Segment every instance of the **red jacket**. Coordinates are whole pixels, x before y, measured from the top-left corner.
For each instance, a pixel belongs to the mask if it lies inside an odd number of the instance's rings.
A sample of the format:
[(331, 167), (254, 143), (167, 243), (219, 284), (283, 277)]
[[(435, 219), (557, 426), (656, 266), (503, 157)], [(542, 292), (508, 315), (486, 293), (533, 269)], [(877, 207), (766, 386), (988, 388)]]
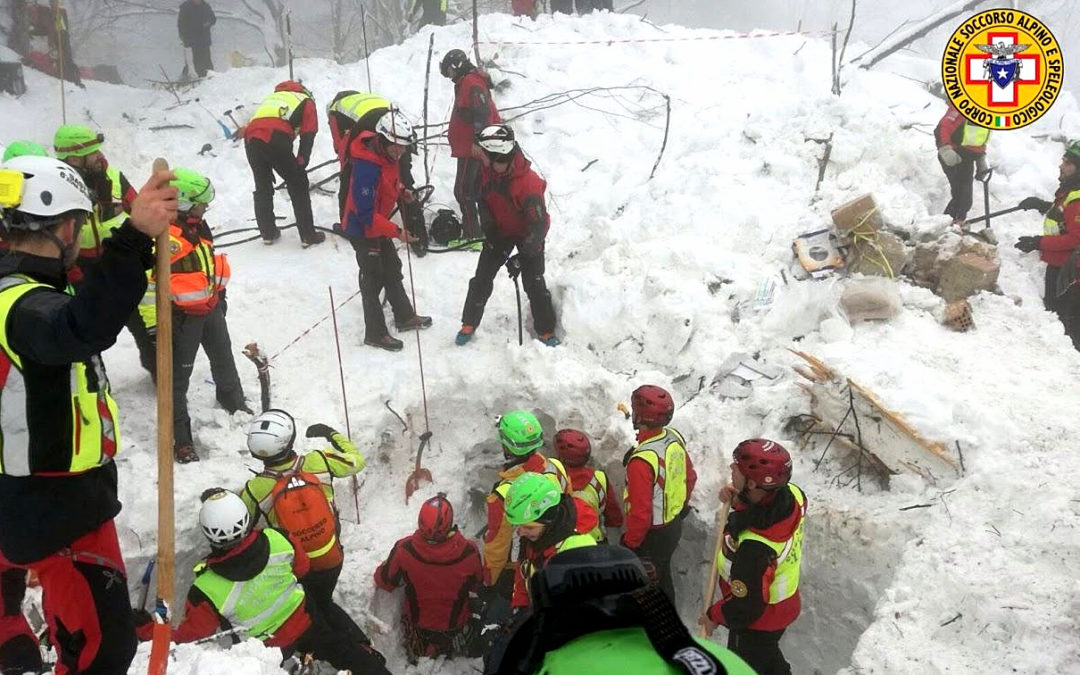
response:
[(501, 117), (492, 99), (490, 90), (491, 82), (487, 74), (475, 68), (455, 81), (455, 101), (449, 124), (448, 136), (452, 157), (459, 158), (471, 157), (476, 134), (487, 126), (500, 123)]
[(935, 138), (937, 147), (949, 145), (963, 157), (973, 159), (978, 155), (984, 155), (986, 151), (986, 145), (972, 146), (962, 146), (963, 136), (963, 129), (968, 120), (951, 104), (935, 129)]
[(524, 574), (530, 567), (533, 573), (542, 569), (550, 558), (558, 552), (558, 544), (574, 534), (587, 535), (598, 525), (598, 516), (588, 504), (570, 495), (563, 495), (558, 507), (560, 511), (555, 520), (547, 526), (539, 539), (534, 542), (521, 537), (519, 564), (515, 573), (512, 607), (527, 607), (530, 603), (530, 595)]
[(546, 182), (532, 170), (530, 163), (519, 150), (514, 156), (510, 171), (506, 174), (499, 174), (489, 167), (482, 167), (479, 207), (479, 214), (482, 226), (486, 232), (502, 239), (523, 239), (531, 235), (541, 238), (545, 236), (550, 226), (550, 220), (545, 203)]
[[(206, 562), (208, 567), (227, 578), (235, 580), (245, 580), (253, 578), (265, 568), (269, 552), (269, 543), (261, 528), (250, 532), (239, 545), (219, 555), (209, 557)], [(204, 593), (192, 584), (187, 596), (183, 621), (172, 633), (172, 642), (185, 643), (197, 641), (229, 628), (223, 624), (223, 618)], [(267, 646), (286, 648), (293, 645), (312, 625), (304, 601), (278, 630), (264, 642)], [(309, 557), (296, 539), (279, 530), (283, 535), (288, 536), (294, 548), (293, 573), (299, 580), (308, 573), (310, 566)], [(140, 640), (145, 641), (152, 639), (153, 622), (149, 622), (137, 627), (137, 635)]]
[[(777, 631), (787, 628), (801, 612), (800, 592), (776, 604), (767, 604), (768, 590), (773, 580), (776, 566), (776, 556), (774, 551), (762, 543), (749, 540), (739, 545), (732, 559), (732, 579), (738, 579), (744, 582), (747, 592), (741, 597), (733, 596), (731, 584), (720, 577), (720, 599), (710, 607), (707, 613), (712, 622), (738, 630)], [(740, 532), (748, 529), (773, 541), (784, 541), (792, 537), (802, 518), (803, 512), (788, 492), (778, 493), (784, 499), (756, 505), (748, 505), (736, 500), (724, 533), (725, 538), (736, 538)]]
[[(605, 526), (609, 528), (623, 526), (623, 517), (622, 508), (614, 485), (609, 475), (605, 502), (600, 505), (603, 512)], [(571, 490), (575, 492), (585, 489), (594, 476), (596, 469), (587, 466), (575, 467), (566, 466), (567, 473), (571, 481)]]
[[(649, 530), (662, 526), (652, 523), (652, 510), (653, 488), (655, 477), (651, 466), (644, 459), (636, 458), (630, 460), (626, 467), (627, 481), (627, 495), (625, 529), (621, 542), (625, 546), (632, 549), (638, 549)], [(687, 482), (685, 508), (690, 502), (697, 477), (689, 452), (686, 456)], [(660, 434), (663, 429), (640, 429), (636, 437), (639, 443)]]
[[(1059, 235), (1044, 235), (1039, 240), (1039, 248), (1041, 260), (1051, 266), (1059, 267), (1065, 265), (1073, 251), (1080, 248), (1080, 199), (1071, 203), (1064, 208), (1061, 223), (1064, 233)], [(1055, 195), (1055, 200), (1051, 210), (1061, 210), (1068, 192), (1080, 189), (1080, 180), (1074, 177), (1064, 185), (1060, 186)]]
[(435, 543), (429, 542), (418, 532), (397, 541), (385, 562), (376, 569), (374, 579), (377, 586), (388, 592), (405, 585), (406, 604), (404, 614), (413, 626), (432, 631), (444, 632), (463, 628), (470, 618), (469, 596), (481, 586), (481, 560), (476, 546), (455, 530), (446, 541)]
[(348, 152), (348, 192), (342, 224), (345, 234), (352, 238), (397, 237), (401, 229), (389, 219), (399, 197), (401, 188), (399, 165), (388, 156), (375, 150), (376, 133), (366, 131), (360, 133), (350, 144)]
[(511, 8), (514, 16), (524, 16), (535, 17), (536, 13), (535, 0), (511, 0)]
[[(297, 108), (289, 119), (270, 117), (252, 119), (243, 130), (244, 143), (255, 139), (269, 144), (275, 132), (285, 134), (291, 142), (299, 134), (300, 140), (297, 156), (300, 165), (304, 166), (310, 158), (314, 138), (318, 131), (318, 114), (314, 99), (309, 96)], [(274, 91), (290, 91), (294, 93), (307, 93), (300, 85), (290, 86), (278, 86)]]

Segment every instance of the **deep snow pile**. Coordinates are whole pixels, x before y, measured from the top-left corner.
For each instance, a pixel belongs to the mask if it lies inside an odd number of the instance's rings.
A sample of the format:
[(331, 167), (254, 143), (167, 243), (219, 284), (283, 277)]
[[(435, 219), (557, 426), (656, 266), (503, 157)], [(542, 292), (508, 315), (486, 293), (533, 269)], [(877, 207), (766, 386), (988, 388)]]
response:
[[(679, 561), (680, 609), (691, 624), (697, 617), (718, 489), (727, 476), (728, 452), (742, 438), (762, 435), (784, 440), (783, 423), (810, 405), (792, 377), (761, 387), (746, 401), (722, 401), (706, 385), (732, 351), (756, 352), (779, 366), (796, 363), (787, 347), (805, 349), (872, 389), (931, 438), (964, 444), (967, 475), (948, 486), (897, 477), (887, 492), (868, 484), (863, 494), (830, 482), (840, 467), (827, 463), (814, 474), (812, 452), (796, 454), (795, 478), (811, 499), (804, 571), (804, 614), (785, 636), (785, 650), (797, 673), (1080, 672), (1077, 501), (1080, 471), (1071, 460), (1080, 361), (1055, 318), (1040, 309), (1041, 265), (1003, 245), (1002, 296), (984, 294), (973, 300), (978, 331), (947, 333), (934, 316), (941, 302), (925, 290), (902, 286), (905, 311), (891, 323), (857, 325), (850, 340), (828, 341), (817, 329), (818, 309), (833, 292), (830, 282), (782, 282), (772, 310), (732, 321), (733, 308), (788, 266), (793, 236), (825, 225), (830, 208), (862, 192), (874, 191), (887, 219), (915, 233), (944, 229), (947, 186), (935, 162), (930, 132), (944, 107), (913, 82), (890, 74), (852, 71), (841, 98), (830, 95), (829, 48), (823, 39), (786, 38), (568, 46), (485, 45), (484, 56), (496, 55), (495, 80), (510, 82), (495, 98), (503, 109), (569, 89), (647, 85), (672, 96), (671, 138), (655, 179), (647, 180), (663, 135), (663, 99), (638, 90), (589, 97), (523, 117), (514, 126), (549, 187), (548, 281), (555, 298), (564, 345), (553, 351), (532, 339), (517, 347), (512, 284), (501, 276), (474, 343), (457, 349), (452, 340), (475, 257), (462, 252), (413, 260), (418, 311), (434, 315), (435, 326), (422, 334), (433, 448), (424, 457), (436, 480), (405, 506), (403, 488), (424, 423), (414, 335), (399, 355), (364, 348), (360, 301), (339, 311), (352, 432), (368, 459), (360, 493), (359, 527), (347, 483), (338, 485), (348, 556), (338, 600), (362, 621), (397, 672), (471, 672), (473, 664), (424, 664), (409, 670), (398, 645), (397, 599), (374, 594), (370, 575), (395, 540), (411, 531), (419, 501), (441, 489), (456, 503), (463, 532), (476, 533), (483, 519), (471, 491), (489, 488), (497, 458), (491, 419), (509, 407), (532, 407), (555, 427), (580, 426), (594, 438), (594, 457), (616, 475), (632, 432), (614, 406), (646, 380), (672, 387), (680, 404), (674, 423), (688, 437), (700, 480)], [(212, 77), (177, 103), (166, 93), (94, 84), (68, 94), (68, 121), (91, 121), (106, 131), (108, 158), (139, 183), (156, 155), (209, 173), (219, 194), (207, 218), (218, 231), (251, 225), (251, 182), (242, 147), (226, 144), (208, 112), (256, 103), (284, 73), (250, 68)], [(229, 321), (235, 349), (253, 338), (273, 355), (328, 312), (328, 284), (340, 302), (356, 289), (356, 267), (350, 247), (334, 242), (303, 252), (292, 230), (272, 249), (251, 243), (233, 249)], [(133, 580), (155, 548), (153, 389), (126, 334), (106, 356), (123, 414), (121, 537)], [(207, 363), (200, 359), (188, 396), (203, 462), (176, 467), (178, 572), (182, 593), (204, 545), (195, 525), (199, 492), (213, 484), (238, 488), (254, 464), (244, 449), (245, 415), (231, 418), (214, 405)], [(330, 323), (326, 322), (273, 361), (274, 404), (292, 411), (301, 427), (319, 421), (344, 426)], [(534, 24), (494, 15), (483, 22), (482, 40), (546, 42), (710, 35), (678, 27), (658, 29), (631, 16), (545, 17)], [(992, 209), (1053, 192), (1060, 146), (1030, 138), (1036, 129), (994, 134)], [(428, 32), (372, 56), (373, 89), (420, 116)], [(0, 99), (8, 135), (48, 140), (59, 119), (55, 83), (30, 73), (31, 92), (19, 100)], [(277, 673), (275, 652), (251, 644), (227, 655), (194, 647), (179, 647), (177, 672)], [(296, 69), (323, 109), (337, 89), (365, 89), (365, 66), (302, 60)], [(453, 163), (445, 146), (433, 146), (435, 202), (452, 202)], [(1042, 127), (1080, 136), (1075, 100), (1064, 95)], [(1033, 216), (1019, 213), (993, 224), (1003, 242), (1039, 228)], [(452, 90), (432, 68), (431, 120), (446, 119)], [(468, 29), (461, 25), (437, 31), (435, 53), (468, 45)], [(832, 134), (834, 148), (819, 194), (813, 195), (821, 140)], [(314, 198), (317, 224), (334, 223), (335, 198)], [(250, 401), (259, 398), (253, 368), (237, 356)], [(324, 126), (313, 162), (332, 156)], [(409, 421), (407, 434), (383, 403), (387, 401)], [(196, 129), (149, 131), (164, 124), (190, 124)], [(277, 213), (292, 217), (282, 191)], [(217, 157), (195, 154), (208, 141)], [(144, 672), (145, 650), (131, 672)], [(934, 507), (898, 511), (917, 502)]]

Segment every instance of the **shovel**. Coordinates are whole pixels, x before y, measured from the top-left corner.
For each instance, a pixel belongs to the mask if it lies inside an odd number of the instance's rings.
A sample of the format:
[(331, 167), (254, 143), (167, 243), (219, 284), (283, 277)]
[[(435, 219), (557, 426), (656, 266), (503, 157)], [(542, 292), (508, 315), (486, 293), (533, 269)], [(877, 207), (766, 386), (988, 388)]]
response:
[(430, 483), (434, 482), (432, 476), (429, 470), (421, 466), (422, 456), (425, 447), (427, 446), (433, 432), (427, 431), (420, 435), (420, 443), (415, 462), (415, 469), (407, 479), (405, 488), (406, 500), (406, 505), (413, 494), (418, 488), (422, 479)]
[(993, 173), (992, 168), (987, 171), (985, 176), (978, 180), (983, 184), (984, 200), (984, 213), (987, 214), (984, 218), (986, 222), (984, 229), (979, 232), (970, 232), (969, 228), (972, 221), (966, 222), (964, 226), (965, 232), (982, 239), (988, 243), (994, 245), (998, 243), (995, 235), (990, 227), (990, 218), (995, 214), (991, 214), (989, 208), (989, 183)]

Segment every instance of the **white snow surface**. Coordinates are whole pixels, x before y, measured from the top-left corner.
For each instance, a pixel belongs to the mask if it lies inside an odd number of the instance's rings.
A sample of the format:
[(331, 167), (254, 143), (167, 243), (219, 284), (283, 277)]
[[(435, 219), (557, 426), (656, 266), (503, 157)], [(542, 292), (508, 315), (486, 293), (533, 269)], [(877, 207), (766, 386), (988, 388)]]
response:
[[(432, 446), (423, 459), (435, 478), (405, 505), (403, 489), (425, 421), (414, 334), (404, 335), (406, 350), (396, 355), (362, 347), (363, 319), (358, 298), (338, 311), (352, 436), (367, 457), (357, 519), (347, 480), (337, 486), (347, 558), (337, 598), (370, 632), (395, 673), (472, 673), (478, 662), (405, 664), (397, 619), (400, 598), (374, 592), (371, 575), (396, 539), (411, 532), (420, 501), (442, 490), (454, 501), (463, 532), (476, 533), (484, 518), (470, 491), (489, 489), (498, 455), (491, 419), (514, 406), (534, 409), (553, 429), (578, 425), (594, 439), (594, 458), (616, 475), (633, 433), (615, 406), (642, 382), (672, 387), (679, 405), (673, 424), (686, 435), (700, 478), (678, 563), (680, 610), (691, 625), (698, 616), (717, 499), (733, 446), (744, 437), (766, 436), (785, 442), (795, 456), (795, 479), (810, 495), (801, 616), (784, 637), (785, 652), (797, 673), (1080, 673), (1080, 534), (1080, 469), (1074, 458), (1080, 358), (1040, 299), (1042, 264), (1008, 245), (1019, 235), (1039, 232), (1036, 216), (1021, 212), (997, 220), (1004, 295), (982, 294), (973, 299), (977, 331), (958, 335), (940, 326), (941, 301), (924, 289), (901, 285), (904, 310), (894, 321), (820, 332), (819, 320), (833, 314), (833, 283), (782, 281), (772, 310), (732, 319), (732, 309), (789, 266), (793, 237), (828, 225), (830, 209), (863, 192), (874, 192), (888, 222), (916, 234), (942, 230), (948, 191), (929, 135), (944, 106), (911, 80), (892, 74), (848, 69), (842, 97), (831, 96), (828, 42), (795, 36), (763, 39), (544, 46), (513, 43), (717, 35), (606, 14), (520, 22), (499, 14), (483, 21), (484, 56), (498, 59), (493, 77), (510, 83), (495, 96), (502, 110), (557, 92), (590, 87), (650, 86), (672, 97), (670, 139), (654, 180), (647, 180), (664, 134), (663, 100), (641, 90), (594, 95), (515, 120), (520, 141), (547, 180), (551, 219), (547, 271), (565, 344), (552, 350), (533, 339), (526, 307), (526, 344), (517, 346), (512, 284), (501, 274), (475, 341), (461, 349), (452, 342), (476, 254), (457, 253), (412, 260), (417, 309), (435, 318), (422, 339)], [(746, 400), (722, 400), (707, 385), (728, 354), (742, 350), (783, 366), (799, 362), (787, 349), (807, 350), (872, 390), (929, 438), (964, 448), (965, 475), (937, 486), (896, 476), (887, 490), (866, 479), (861, 493), (832, 479), (845, 465), (831, 457), (815, 472), (816, 452), (785, 436), (781, 426), (790, 415), (809, 412), (809, 400), (790, 373), (774, 384), (759, 382)], [(242, 146), (225, 142), (208, 112), (257, 103), (286, 72), (255, 68), (214, 75), (176, 103), (169, 93), (93, 83), (67, 93), (68, 120), (101, 126), (109, 159), (140, 185), (156, 155), (211, 175), (219, 195), (207, 217), (216, 231), (252, 226), (251, 181)], [(302, 251), (293, 229), (274, 248), (252, 243), (228, 249), (233, 269), (228, 317), (235, 351), (252, 339), (274, 355), (328, 312), (328, 285), (340, 303), (357, 289), (352, 249), (339, 241)], [(122, 412), (120, 535), (133, 587), (156, 545), (154, 392), (126, 332), (105, 356)], [(200, 355), (188, 397), (202, 462), (175, 466), (179, 599), (187, 588), (192, 564), (207, 551), (196, 524), (200, 491), (215, 484), (237, 489), (256, 465), (245, 449), (246, 414), (229, 416), (215, 405), (208, 365)], [(1032, 128), (994, 134), (991, 144), (991, 210), (1011, 206), (1030, 194), (1051, 195), (1062, 148), (1031, 136), (1046, 131), (1080, 135), (1076, 100), (1064, 94), (1047, 118)], [(292, 411), (301, 430), (313, 422), (345, 425), (331, 325), (327, 320), (273, 360), (273, 404)], [(429, 30), (371, 56), (372, 88), (420, 117)], [(28, 70), (29, 94), (0, 100), (8, 137), (48, 141), (60, 118), (56, 82)], [(226, 653), (213, 646), (180, 646), (170, 673), (279, 673), (277, 651), (247, 643)], [(366, 89), (365, 66), (299, 59), (295, 68), (322, 108), (339, 89)], [(435, 202), (452, 203), (453, 164), (445, 145), (433, 146)], [(431, 68), (430, 120), (446, 119), (452, 87)], [(434, 64), (447, 49), (469, 45), (468, 26), (437, 29)], [(832, 161), (816, 196), (817, 161), (828, 134), (833, 134)], [(335, 222), (334, 197), (313, 197), (317, 224)], [(236, 354), (249, 401), (259, 401), (254, 369)], [(314, 163), (332, 157), (326, 126), (317, 138)], [(149, 131), (160, 124), (191, 124), (195, 129)], [(404, 434), (384, 400), (409, 421)], [(293, 220), (283, 190), (276, 211)], [(146, 644), (130, 672), (145, 672)], [(208, 141), (217, 158), (195, 154)]]

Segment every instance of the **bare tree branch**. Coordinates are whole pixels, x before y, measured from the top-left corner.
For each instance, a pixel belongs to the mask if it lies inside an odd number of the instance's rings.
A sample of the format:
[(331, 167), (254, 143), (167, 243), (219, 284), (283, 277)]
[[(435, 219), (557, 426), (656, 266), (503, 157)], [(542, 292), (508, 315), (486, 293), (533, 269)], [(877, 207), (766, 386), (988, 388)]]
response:
[(883, 41), (873, 48), (853, 59), (851, 63), (857, 64), (863, 68), (869, 68), (895, 52), (900, 50), (917, 40), (925, 36), (936, 28), (960, 15), (966, 14), (986, 0), (960, 0), (954, 3), (919, 22), (913, 23), (908, 29), (898, 32), (895, 37)]

